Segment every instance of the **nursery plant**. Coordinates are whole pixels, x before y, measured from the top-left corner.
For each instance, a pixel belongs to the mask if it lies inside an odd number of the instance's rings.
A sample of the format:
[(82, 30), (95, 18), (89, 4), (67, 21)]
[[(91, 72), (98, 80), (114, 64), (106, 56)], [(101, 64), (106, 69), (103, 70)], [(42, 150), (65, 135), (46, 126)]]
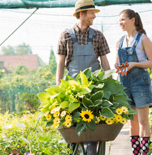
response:
[(128, 102), (129, 99), (124, 91), (125, 87), (121, 85), (118, 81), (111, 78), (108, 78), (116, 71), (114, 70), (102, 71), (104, 70), (100, 69), (94, 72), (93, 73), (90, 67), (82, 72), (79, 73), (75, 79), (69, 76), (65, 76), (64, 80), (61, 80), (61, 85), (53, 85), (45, 90), (45, 92), (39, 93), (38, 96), (41, 102), (40, 108), (41, 112), (38, 116), (42, 117), (42, 120), (46, 122), (46, 127), (52, 126), (57, 129), (60, 128), (60, 129), (67, 128), (75, 127), (77, 134), (80, 135), (88, 129), (94, 130), (98, 124), (106, 124), (110, 125), (114, 123), (120, 123), (125, 124), (129, 119), (133, 120), (133, 115), (137, 111), (132, 110)]

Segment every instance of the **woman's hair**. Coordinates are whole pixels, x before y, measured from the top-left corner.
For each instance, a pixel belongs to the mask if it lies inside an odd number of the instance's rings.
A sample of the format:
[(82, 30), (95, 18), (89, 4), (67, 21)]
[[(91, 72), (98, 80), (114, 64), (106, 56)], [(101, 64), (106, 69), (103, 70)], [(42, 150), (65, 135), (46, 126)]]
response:
[(126, 9), (124, 10), (119, 14), (122, 15), (120, 14), (125, 13), (128, 17), (130, 19), (135, 18), (135, 26), (137, 31), (141, 34), (143, 33), (146, 34), (146, 32), (143, 28), (143, 25), (139, 14), (136, 12), (130, 9)]

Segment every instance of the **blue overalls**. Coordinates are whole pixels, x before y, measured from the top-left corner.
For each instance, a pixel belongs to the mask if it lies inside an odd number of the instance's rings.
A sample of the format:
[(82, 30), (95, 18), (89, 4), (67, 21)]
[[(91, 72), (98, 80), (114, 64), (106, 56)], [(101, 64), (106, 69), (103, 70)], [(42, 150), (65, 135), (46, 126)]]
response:
[[(128, 101), (131, 107), (141, 108), (146, 107), (152, 104), (152, 100), (151, 85), (151, 81), (149, 75), (149, 73), (145, 69), (137, 67), (133, 67), (127, 74), (127, 76), (120, 76), (120, 81), (122, 84), (122, 85), (126, 87), (124, 91), (125, 91), (128, 96), (132, 101)], [(138, 33), (134, 43), (133, 47), (130, 47), (122, 48), (123, 43), (125, 36), (124, 36), (120, 39), (118, 47), (118, 51), (119, 63), (121, 64), (127, 62), (139, 62), (135, 49), (137, 45), (140, 38), (140, 34)]]
[(88, 43), (87, 45), (79, 44), (75, 34), (74, 28), (70, 28), (72, 29), (66, 29), (66, 30), (71, 36), (74, 44), (73, 47), (73, 52), (72, 59), (71, 61), (67, 67), (68, 71), (68, 75), (74, 78), (75, 78), (79, 73), (87, 68), (92, 67), (92, 71), (98, 70), (100, 67), (100, 66), (95, 54), (94, 49), (92, 42), (93, 37), (95, 34), (93, 29), (91, 27), (89, 31)]

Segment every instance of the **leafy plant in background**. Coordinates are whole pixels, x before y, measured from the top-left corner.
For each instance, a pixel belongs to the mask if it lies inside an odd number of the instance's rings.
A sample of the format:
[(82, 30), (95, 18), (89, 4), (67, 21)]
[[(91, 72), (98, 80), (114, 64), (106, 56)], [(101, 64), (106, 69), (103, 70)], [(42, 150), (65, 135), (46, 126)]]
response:
[(24, 101), (25, 109), (31, 112), (32, 113), (36, 112), (37, 111), (40, 104), (40, 102), (36, 94), (32, 93), (32, 94), (26, 92), (24, 93), (20, 95), (19, 94), (19, 99), (23, 101)]
[[(67, 147), (62, 138), (56, 130), (50, 128), (46, 129), (44, 123), (40, 119), (38, 123), (37, 121), (37, 117), (38, 113), (32, 114), (25, 114), (20, 117), (14, 113), (9, 114), (7, 111), (5, 114), (0, 114), (0, 155), (8, 155), (14, 153), (13, 155), (16, 155), (18, 151), (20, 154), (18, 155), (24, 155), (30, 153), (30, 149), (31, 149), (31, 153), (35, 155), (67, 155), (70, 151)], [(10, 126), (10, 127), (6, 129), (6, 127), (4, 128), (5, 125)], [(24, 127), (20, 125), (23, 123)]]
[(42, 103), (40, 107), (41, 112), (40, 115), (46, 123), (46, 127), (52, 126), (52, 124), (54, 128), (65, 128), (76, 127), (77, 134), (79, 135), (83, 132), (87, 130), (87, 128), (94, 130), (97, 124), (107, 124), (120, 123), (125, 124), (128, 119), (133, 119), (133, 115), (137, 111), (132, 110), (127, 101), (129, 99), (123, 90), (125, 88), (117, 81), (108, 77), (114, 73), (114, 70), (104, 71), (100, 69), (94, 72), (91, 72), (91, 68), (89, 68), (77, 75), (76, 80), (67, 75), (64, 80), (61, 80), (61, 84), (58, 86), (53, 85), (49, 88), (45, 90), (46, 92), (39, 93), (38, 96)]

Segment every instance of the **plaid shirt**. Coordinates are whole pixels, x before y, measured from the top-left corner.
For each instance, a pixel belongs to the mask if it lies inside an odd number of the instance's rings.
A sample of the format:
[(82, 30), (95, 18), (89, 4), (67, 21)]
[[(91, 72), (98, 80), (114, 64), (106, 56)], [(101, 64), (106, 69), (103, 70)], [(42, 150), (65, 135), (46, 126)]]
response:
[[(67, 67), (70, 62), (72, 58), (73, 50), (73, 43), (71, 35), (66, 31), (62, 32), (58, 42), (58, 45), (57, 54), (64, 55), (66, 56), (66, 62), (65, 66)], [(93, 40), (92, 42), (97, 59), (98, 59), (99, 56), (102, 56), (107, 54), (110, 53), (109, 47), (106, 40), (104, 36), (100, 31), (96, 30), (95, 31), (96, 36), (93, 36)], [(85, 45), (87, 44), (87, 40), (89, 35), (89, 31), (90, 27), (89, 27), (82, 33), (80, 28), (79, 28), (77, 24), (75, 24), (74, 27), (75, 32), (78, 42), (78, 44), (82, 44)]]

